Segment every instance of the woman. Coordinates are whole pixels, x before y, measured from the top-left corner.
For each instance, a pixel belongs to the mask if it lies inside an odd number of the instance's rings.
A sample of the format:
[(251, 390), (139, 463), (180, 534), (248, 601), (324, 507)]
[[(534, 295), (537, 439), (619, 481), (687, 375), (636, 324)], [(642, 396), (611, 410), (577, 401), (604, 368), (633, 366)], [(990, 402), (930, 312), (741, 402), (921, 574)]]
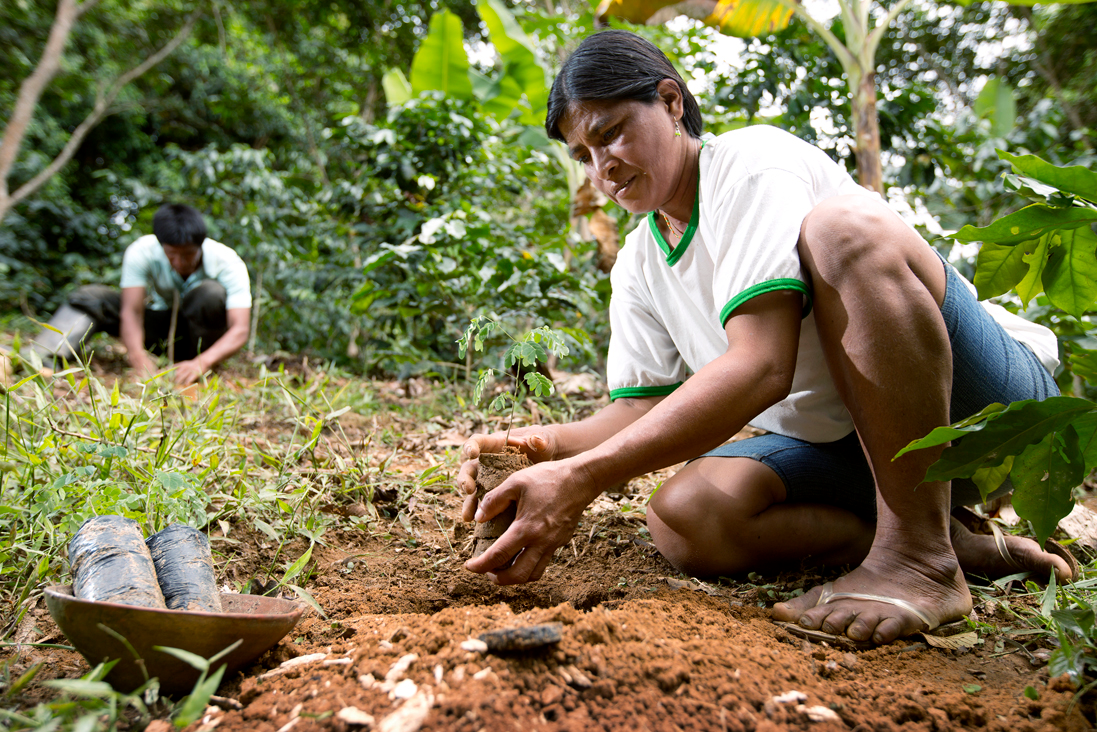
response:
[[(465, 519), (487, 520), (516, 500), (518, 519), (492, 549), (465, 566), (508, 584), (539, 578), (557, 547), (569, 540), (583, 510), (607, 486), (696, 457), (654, 493), (647, 510), (649, 529), (658, 549), (673, 565), (693, 575), (726, 574), (803, 562), (859, 565), (850, 574), (773, 609), (777, 618), (879, 644), (964, 616), (972, 607), (962, 570), (1000, 576), (1020, 567), (1069, 580), (1073, 569), (1026, 538), (1006, 537), (1000, 551), (992, 537), (973, 535), (949, 517), (953, 502), (978, 502), (978, 493), (920, 480), (942, 448), (891, 458), (912, 440), (992, 403), (1053, 395), (1056, 340), (1050, 332), (975, 300), (966, 283), (906, 224), (817, 149), (772, 127), (750, 127), (703, 140), (698, 105), (664, 55), (641, 37), (619, 30), (589, 36), (569, 58), (552, 87), (546, 124), (549, 135), (566, 143), (595, 186), (628, 211), (650, 215), (630, 236), (612, 272), (611, 339), (607, 368), (612, 404), (582, 422), (512, 431), (512, 440), (536, 461), (475, 506), (470, 495)], [(501, 448), (503, 434), (473, 437), (465, 446), (459, 484), (471, 495), (479, 452)], [(769, 431), (765, 436), (722, 445), (747, 423)]]

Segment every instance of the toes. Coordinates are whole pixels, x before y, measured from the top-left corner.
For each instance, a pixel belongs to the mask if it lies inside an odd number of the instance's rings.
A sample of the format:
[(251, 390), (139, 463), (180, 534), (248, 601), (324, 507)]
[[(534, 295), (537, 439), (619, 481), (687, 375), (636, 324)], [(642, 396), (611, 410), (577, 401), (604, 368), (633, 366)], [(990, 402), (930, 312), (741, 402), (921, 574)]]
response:
[(817, 605), (822, 591), (827, 585), (815, 587), (801, 596), (793, 598), (788, 601), (775, 604), (772, 609), (773, 615), (775, 619), (786, 622), (799, 623), (802, 615)]

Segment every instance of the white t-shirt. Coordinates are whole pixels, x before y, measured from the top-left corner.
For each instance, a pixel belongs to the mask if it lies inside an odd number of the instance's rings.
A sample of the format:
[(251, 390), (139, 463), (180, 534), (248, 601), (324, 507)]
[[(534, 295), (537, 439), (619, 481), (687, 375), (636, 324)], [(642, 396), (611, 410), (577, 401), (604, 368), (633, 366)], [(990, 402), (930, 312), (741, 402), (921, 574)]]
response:
[[(880, 199), (860, 186), (821, 150), (775, 127), (751, 126), (706, 139), (700, 154), (700, 185), (692, 219), (680, 243), (672, 251), (656, 228), (654, 214), (629, 234), (612, 271), (611, 334), (607, 367), (611, 399), (669, 394), (689, 376), (728, 350), (724, 325), (738, 306), (755, 296), (775, 290), (792, 289), (805, 295), (805, 317), (801, 326), (795, 373), (790, 395), (750, 421), (751, 426), (812, 442), (832, 442), (852, 432), (853, 424), (828, 373), (811, 308), (810, 289), (801, 268), (797, 246), (802, 219), (820, 202), (835, 195), (860, 195)], [(1048, 330), (991, 305), (986, 309), (1018, 340), (1032, 348), (1047, 368), (1050, 344), (1051, 371), (1057, 365), (1055, 336)]]
[(240, 257), (226, 245), (208, 238), (203, 241), (201, 262), (197, 270), (184, 280), (172, 267), (159, 241), (154, 234), (139, 237), (124, 252), (120, 288), (145, 287), (149, 308), (155, 310), (170, 310), (174, 291), (182, 296), (209, 278), (219, 282), (226, 290), (226, 310), (251, 308), (250, 280), (246, 266)]

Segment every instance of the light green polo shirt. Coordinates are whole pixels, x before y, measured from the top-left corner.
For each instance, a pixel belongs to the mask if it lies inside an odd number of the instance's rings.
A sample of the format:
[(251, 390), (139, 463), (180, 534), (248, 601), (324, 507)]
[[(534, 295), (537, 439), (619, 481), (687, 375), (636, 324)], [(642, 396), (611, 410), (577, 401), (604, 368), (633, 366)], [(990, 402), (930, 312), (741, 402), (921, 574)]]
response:
[(230, 248), (207, 237), (202, 244), (202, 259), (198, 269), (184, 280), (172, 267), (158, 239), (153, 235), (146, 235), (133, 242), (124, 252), (120, 288), (145, 287), (149, 308), (155, 310), (170, 310), (174, 292), (178, 292), (181, 297), (208, 279), (217, 280), (227, 292), (226, 310), (251, 308), (250, 280), (246, 266), (241, 258)]

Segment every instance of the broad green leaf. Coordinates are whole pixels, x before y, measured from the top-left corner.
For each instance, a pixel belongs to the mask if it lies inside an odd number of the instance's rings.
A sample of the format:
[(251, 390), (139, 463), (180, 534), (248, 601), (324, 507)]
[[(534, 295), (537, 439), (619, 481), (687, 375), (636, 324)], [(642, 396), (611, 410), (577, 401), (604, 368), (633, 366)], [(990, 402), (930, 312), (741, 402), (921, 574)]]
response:
[(601, 20), (611, 17), (643, 25), (655, 12), (667, 6), (676, 4), (682, 0), (603, 0), (595, 12), (595, 16)]
[(533, 121), (541, 120), (547, 107), (548, 89), (545, 80), (545, 71), (536, 58), (533, 44), (504, 4), (498, 0), (477, 0), (477, 11), (488, 28), (491, 41), (505, 63), (505, 78), (514, 79), (528, 100)]
[(463, 42), (463, 28), (459, 18), (444, 8), (431, 17), (429, 34), (423, 41), (413, 60), (411, 76), (412, 91), (417, 95), (426, 90), (439, 90), (454, 98), (468, 99), (472, 97), (472, 88), (468, 73), (469, 65)]
[(1073, 428), (1067, 426), (1062, 430), (1049, 433), (1039, 442), (1029, 446), (1015, 459), (1011, 477), (1014, 488), (1012, 503), (1019, 516), (1031, 522), (1041, 546), (1054, 531), (1059, 520), (1069, 514), (1074, 505), (1072, 490), (1084, 480), (1084, 459), (1078, 445), (1078, 436)]
[(1060, 167), (1051, 164), (1034, 155), (1024, 155), (1016, 156), (998, 149), (998, 157), (1011, 163), (1018, 173), (1028, 176), (1063, 191), (1097, 203), (1097, 173), (1081, 165)]
[(1097, 404), (1084, 399), (1059, 396), (1040, 401), (1028, 400), (1013, 403), (981, 431), (972, 433), (945, 450), (940, 459), (928, 469), (925, 481), (941, 481), (959, 477), (969, 477), (982, 467), (1001, 464), (1007, 456), (1020, 454), (1028, 445), (1039, 442), (1048, 434), (1062, 429), (1076, 418), (1097, 410)]
[(396, 68), (391, 68), (382, 76), (382, 87), (384, 91), (387, 102), (392, 105), (398, 105), (403, 104), (412, 98), (412, 87), (400, 69)]
[(972, 432), (984, 429), (988, 421), (994, 419), (996, 415), (1006, 410), (1007, 406), (999, 403), (992, 403), (978, 413), (951, 425), (936, 428), (924, 437), (913, 441), (897, 453), (893, 460), (898, 458), (910, 451), (938, 446), (967, 435)]
[(1078, 318), (1092, 308), (1097, 298), (1097, 237), (1089, 227), (1079, 227), (1062, 232), (1060, 245), (1053, 248), (1042, 276), (1043, 288), (1052, 304)]
[(278, 542), (279, 538), (277, 533), (271, 525), (257, 518), (252, 521), (256, 527), (269, 538), (273, 541)]
[(977, 257), (976, 271), (973, 281), (977, 289), (979, 299), (985, 299), (1003, 294), (1013, 289), (1024, 277), (1029, 268), (1024, 259), (1028, 246), (1035, 248), (1036, 242), (1032, 241), (1012, 246), (1004, 246), (989, 242), (982, 245)]
[(81, 679), (57, 679), (42, 681), (43, 685), (76, 695), (92, 698), (108, 698), (115, 693), (110, 684), (104, 681), (93, 681)]
[(1005, 81), (999, 77), (990, 77), (975, 101), (973, 109), (978, 116), (990, 120), (992, 124), (992, 134), (997, 137), (1005, 137), (1013, 130), (1016, 118), (1016, 103), (1012, 87)]
[(1079, 448), (1085, 457), (1085, 470), (1087, 474), (1097, 468), (1097, 412), (1092, 412), (1081, 416), (1072, 421), (1071, 425), (1077, 433), (1079, 438)]
[(502, 120), (509, 116), (522, 99), (522, 90), (517, 79), (511, 75), (504, 73), (497, 79), (492, 79), (474, 70), (469, 70), (475, 95), (479, 99), (483, 110), (497, 119)]
[(1048, 232), (1088, 225), (1097, 221), (1097, 210), (1078, 207), (1065, 209), (1049, 207), (1041, 204), (1032, 204), (1002, 218), (983, 228), (965, 226), (952, 236), (958, 240), (990, 242), (1006, 245), (1015, 245), (1037, 238)]
[(1023, 254), (1023, 259), (1029, 268), (1028, 272), (1015, 289), (1024, 306), (1028, 306), (1029, 302), (1041, 292), (1043, 288), (1042, 276), (1047, 264), (1048, 254), (1054, 235), (1049, 233), (1040, 238), (1034, 252)]
[(719, 27), (722, 33), (744, 38), (766, 35), (783, 30), (788, 26), (794, 11), (780, 0), (720, 0), (711, 15), (704, 19), (705, 24)]
[(1001, 465), (981, 468), (973, 474), (972, 479), (980, 491), (981, 498), (985, 502), (990, 494), (999, 488), (1009, 475), (1014, 462), (1014, 457), (1009, 455)]

